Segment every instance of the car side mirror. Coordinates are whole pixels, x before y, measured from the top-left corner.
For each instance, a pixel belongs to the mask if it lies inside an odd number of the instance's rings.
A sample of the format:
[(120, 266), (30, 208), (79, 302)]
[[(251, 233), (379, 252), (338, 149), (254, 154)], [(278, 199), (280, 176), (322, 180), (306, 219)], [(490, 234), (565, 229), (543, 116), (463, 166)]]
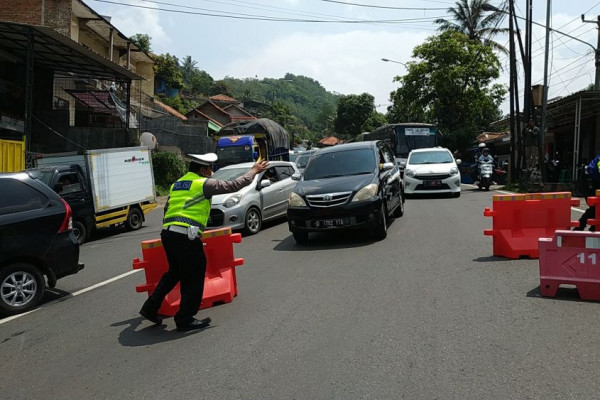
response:
[(382, 171), (386, 171), (390, 170), (394, 168), (394, 163), (390, 162), (387, 162), (383, 164), (381, 168)]
[(266, 187), (271, 186), (271, 181), (268, 179), (264, 179), (262, 180), (261, 180), (260, 184), (260, 188), (262, 188)]
[(299, 173), (294, 173), (293, 175), (292, 173), (291, 179), (295, 181), (299, 181), (301, 180), (301, 176), (303, 176)]
[(455, 161), (457, 165), (461, 164), (462, 160), (461, 162), (461, 159), (456, 159)]

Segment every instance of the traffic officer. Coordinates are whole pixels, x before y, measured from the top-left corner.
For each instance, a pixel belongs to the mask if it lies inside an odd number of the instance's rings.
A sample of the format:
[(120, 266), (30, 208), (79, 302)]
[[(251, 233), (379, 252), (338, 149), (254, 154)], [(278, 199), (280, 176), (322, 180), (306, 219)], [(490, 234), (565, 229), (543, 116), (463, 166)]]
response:
[(165, 209), (161, 239), (168, 261), (169, 269), (162, 277), (153, 293), (142, 306), (140, 313), (143, 317), (156, 324), (161, 324), (162, 320), (158, 315), (158, 311), (165, 297), (179, 281), (181, 294), (180, 307), (174, 318), (177, 330), (181, 332), (204, 328), (210, 324), (211, 318), (199, 320), (194, 318), (199, 309), (202, 300), (206, 265), (206, 259), (201, 238), (202, 233), (205, 229), (211, 208), (211, 198), (215, 195), (236, 192), (253, 181), (254, 176), (268, 168), (267, 161), (256, 162), (246, 174), (234, 180), (226, 181), (211, 179), (213, 173), (212, 164), (217, 161), (217, 156), (214, 152), (201, 155), (190, 154), (191, 161), (188, 172), (171, 186)]

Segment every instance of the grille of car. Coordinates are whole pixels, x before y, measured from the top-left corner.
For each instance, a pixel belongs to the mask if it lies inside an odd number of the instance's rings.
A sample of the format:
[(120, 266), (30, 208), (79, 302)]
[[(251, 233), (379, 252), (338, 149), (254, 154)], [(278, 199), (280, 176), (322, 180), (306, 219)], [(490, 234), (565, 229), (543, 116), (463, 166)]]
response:
[(216, 226), (222, 226), (224, 222), (224, 214), (221, 210), (211, 209), (211, 210), (207, 226), (215, 227)]
[(441, 180), (449, 178), (452, 175), (448, 174), (436, 174), (434, 175), (416, 175), (415, 174), (414, 179), (423, 180)]
[(435, 190), (449, 190), (450, 188), (448, 184), (442, 183), (441, 185), (437, 186), (426, 186), (422, 184), (417, 185), (414, 190), (421, 191), (425, 191), (430, 190), (434, 191)]
[(352, 193), (353, 192), (343, 192), (339, 193), (331, 193), (315, 195), (310, 195), (306, 196), (308, 203), (311, 207), (323, 207), (321, 208), (339, 206), (345, 204), (349, 199)]

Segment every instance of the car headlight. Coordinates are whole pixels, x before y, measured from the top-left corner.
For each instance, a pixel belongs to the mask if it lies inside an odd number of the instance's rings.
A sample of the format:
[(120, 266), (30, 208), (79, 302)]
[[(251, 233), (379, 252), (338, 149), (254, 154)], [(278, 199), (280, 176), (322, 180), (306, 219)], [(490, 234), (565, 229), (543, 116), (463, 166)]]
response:
[(369, 184), (358, 191), (354, 196), (351, 202), (355, 202), (369, 200), (377, 196), (378, 189), (378, 185), (374, 184)]
[(409, 177), (414, 177), (415, 175), (415, 170), (408, 168), (410, 169), (405, 169), (404, 174)]
[(297, 194), (293, 192), (291, 192), (289, 196), (289, 207), (306, 207), (306, 204), (302, 197)]
[(223, 204), (224, 207), (226, 208), (230, 208), (235, 206), (239, 204), (241, 200), (242, 196), (241, 194), (236, 194), (234, 195), (229, 197)]
[(450, 170), (450, 174), (451, 176), (454, 175), (458, 174), (458, 169), (456, 167), (452, 167)]

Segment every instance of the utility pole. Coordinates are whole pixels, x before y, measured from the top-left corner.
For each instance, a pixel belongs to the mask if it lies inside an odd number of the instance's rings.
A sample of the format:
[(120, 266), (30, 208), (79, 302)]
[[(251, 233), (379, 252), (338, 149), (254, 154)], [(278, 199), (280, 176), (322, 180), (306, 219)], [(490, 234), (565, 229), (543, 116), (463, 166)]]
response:
[(544, 69), (543, 94), (541, 122), (539, 144), (539, 164), (543, 179), (545, 182), (545, 170), (543, 167), (543, 162), (546, 128), (546, 117), (548, 93), (548, 68), (549, 48), (550, 28), (551, 6), (551, 0), (547, 0), (546, 31), (545, 46)]
[(510, 127), (510, 150), (511, 156), (509, 172), (509, 181), (511, 182), (517, 178), (517, 153), (515, 145), (515, 139), (517, 132), (515, 128), (515, 105), (514, 101), (517, 94), (515, 91), (515, 85), (514, 78), (516, 74), (515, 61), (514, 31), (513, 20), (514, 0), (509, 0), (509, 48), (510, 66), (509, 70), (510, 78), (510, 85), (509, 89), (510, 95), (509, 103), (510, 107), (509, 115)]
[(598, 34), (597, 45), (595, 49), (595, 79), (594, 90), (600, 90), (600, 16), (597, 17), (597, 20), (585, 20), (585, 14), (581, 15), (582, 22), (587, 23), (595, 23), (598, 28)]

